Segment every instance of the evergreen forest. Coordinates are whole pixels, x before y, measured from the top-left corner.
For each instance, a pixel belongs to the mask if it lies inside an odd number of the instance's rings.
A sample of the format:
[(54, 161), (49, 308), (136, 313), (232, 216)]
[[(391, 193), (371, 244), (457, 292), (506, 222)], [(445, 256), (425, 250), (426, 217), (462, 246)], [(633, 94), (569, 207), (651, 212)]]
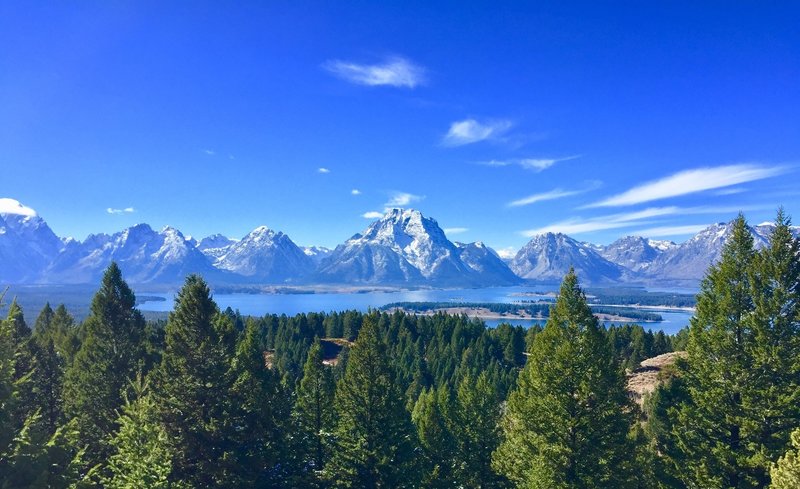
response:
[[(167, 321), (147, 321), (136, 307), (136, 298), (116, 263), (107, 268), (84, 321), (77, 323), (63, 305), (24, 312), (8, 290), (0, 328), (0, 488), (222, 488), (226, 487), (289, 488), (799, 488), (800, 476), (800, 245), (782, 211), (767, 246), (757, 249), (741, 214), (719, 261), (706, 272), (690, 326), (673, 337), (634, 325), (606, 327), (599, 323), (574, 272), (567, 273), (544, 327), (486, 327), (482, 321), (441, 313), (428, 316), (375, 310), (246, 317), (215, 304), (210, 286), (198, 275), (187, 276)], [(637, 404), (626, 388), (626, 378), (644, 359), (677, 351), (679, 360), (660, 374), (658, 387)]]

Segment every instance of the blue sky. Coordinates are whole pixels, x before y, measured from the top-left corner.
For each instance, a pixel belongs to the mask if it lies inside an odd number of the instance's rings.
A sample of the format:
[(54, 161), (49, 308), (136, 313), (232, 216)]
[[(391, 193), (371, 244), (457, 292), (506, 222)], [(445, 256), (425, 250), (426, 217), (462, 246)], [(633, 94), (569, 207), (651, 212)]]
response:
[(142, 221), (157, 227), (169, 224), (197, 237), (219, 232), (238, 238), (262, 223), (285, 232), (299, 244), (335, 246), (370, 223), (367, 217), (393, 205), (412, 206), (433, 217), (458, 241), (482, 240), (497, 248), (519, 248), (535, 232), (561, 229), (580, 239), (603, 243), (633, 232), (681, 241), (702, 225), (732, 218), (739, 208), (754, 222), (772, 219), (779, 204), (800, 220), (800, 194), (796, 184), (800, 159), (800, 31), (794, 25), (800, 11), (792, 2), (635, 2), (626, 3), (512, 2), (499, 9), (494, 2), (230, 2), (3, 2), (0, 12), (0, 197), (12, 197), (37, 210), (58, 234), (82, 238), (91, 232), (112, 232)]

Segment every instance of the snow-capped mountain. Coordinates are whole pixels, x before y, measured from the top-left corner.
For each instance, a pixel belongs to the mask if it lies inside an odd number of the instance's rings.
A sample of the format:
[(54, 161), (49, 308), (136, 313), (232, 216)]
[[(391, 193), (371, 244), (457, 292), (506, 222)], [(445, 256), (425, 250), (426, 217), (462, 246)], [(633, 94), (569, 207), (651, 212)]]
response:
[(466, 243), (454, 242), (454, 245), (458, 248), (460, 252), (459, 256), (463, 262), (478, 274), (482, 282), (498, 285), (509, 285), (520, 283), (521, 279), (516, 275), (500, 257), (496, 251), (480, 242)]
[(221, 234), (214, 234), (199, 241), (196, 245), (198, 250), (199, 250), (213, 261), (215, 261), (227, 253), (229, 247), (238, 241), (227, 237)]
[[(721, 256), (723, 248), (732, 235), (733, 221), (714, 224), (703, 230), (684, 243), (677, 245), (666, 250), (653, 261), (647, 271), (646, 277), (651, 281), (658, 280), (683, 281), (696, 282), (703, 278), (709, 266), (718, 261)], [(763, 223), (754, 227), (749, 227), (754, 239), (755, 248), (760, 248), (768, 244), (770, 234), (774, 228), (773, 223)]]
[(533, 237), (517, 254), (511, 262), (511, 270), (522, 278), (537, 281), (560, 281), (572, 266), (581, 278), (582, 282), (595, 284), (619, 282), (625, 279), (627, 275), (626, 269), (605, 259), (591, 246), (579, 242), (564, 234), (558, 233), (545, 233)]
[(218, 258), (214, 264), (217, 268), (229, 271), (249, 280), (268, 283), (296, 282), (303, 279), (314, 270), (314, 262), (284, 233), (272, 230), (262, 225), (245, 236), (239, 241), (228, 246), (224, 254)]
[(32, 209), (23, 205), (15, 199), (0, 199), (0, 283), (17, 283), (36, 280), (61, 251), (65, 246), (65, 242), (56, 236), (43, 219)]
[(154, 231), (148, 224), (139, 224), (112, 235), (100, 234), (91, 235), (82, 243), (73, 242), (68, 244), (43, 275), (42, 280), (49, 283), (90, 283), (98, 281), (106, 267), (114, 260), (118, 263), (128, 281), (135, 283), (181, 283), (189, 273), (199, 273), (209, 279), (218, 278), (221, 274), (213, 267), (208, 259), (177, 229), (166, 227), (159, 232)]
[[(559, 282), (572, 266), (586, 284), (635, 283), (697, 285), (711, 264), (717, 261), (732, 232), (733, 222), (713, 224), (682, 244), (633, 236), (624, 237), (606, 246), (579, 242), (566, 235), (549, 233), (533, 237), (511, 260), (503, 259), (491, 248), (480, 242), (463, 244), (450, 242), (436, 221), (412, 209), (394, 209), (333, 250), (322, 247), (299, 247), (283, 233), (260, 226), (239, 241), (217, 234), (197, 241), (168, 226), (156, 232), (148, 224), (139, 224), (114, 234), (92, 234), (82, 242), (69, 238), (59, 238), (35, 211), (12, 199), (0, 199), (0, 284), (51, 283), (77, 284), (96, 283), (112, 259), (119, 264), (127, 280), (133, 283), (181, 284), (188, 273), (200, 273), (210, 281), (218, 283), (299, 283), (356, 284), (473, 287), (511, 285), (524, 281)], [(767, 222), (750, 227), (757, 249), (767, 244), (775, 224)]]
[(482, 274), (462, 261), (461, 256), (462, 251), (446, 238), (444, 232), (434, 219), (424, 217), (420, 212), (412, 209), (391, 209), (380, 219), (374, 222), (361, 234), (357, 234), (338, 247), (321, 263), (317, 273), (318, 280), (333, 283), (415, 284), (442, 285), (464, 285), (480, 284)]
[(319, 263), (333, 252), (333, 250), (329, 248), (320, 246), (307, 246), (301, 248), (305, 254), (311, 258), (315, 263)]
[(663, 253), (678, 246), (669, 241), (659, 241), (636, 236), (626, 236), (615, 241), (609, 245), (598, 247), (597, 251), (602, 257), (611, 262), (636, 272), (647, 270), (654, 260)]

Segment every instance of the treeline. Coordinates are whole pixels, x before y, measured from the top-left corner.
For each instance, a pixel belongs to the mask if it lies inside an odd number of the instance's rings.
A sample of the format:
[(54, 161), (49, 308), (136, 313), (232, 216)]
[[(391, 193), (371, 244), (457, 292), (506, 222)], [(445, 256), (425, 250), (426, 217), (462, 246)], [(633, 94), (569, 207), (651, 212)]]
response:
[[(549, 316), (553, 303), (526, 303), (522, 304), (516, 303), (472, 302), (449, 302), (423, 301), (421, 302), (395, 302), (384, 305), (381, 309), (386, 310), (400, 309), (405, 311), (421, 313), (454, 308), (484, 309), (499, 314), (527, 314), (531, 316), (545, 318)], [(614, 315), (641, 321), (656, 322), (662, 322), (663, 318), (659, 313), (623, 307), (612, 307), (600, 305), (590, 305), (593, 313)]]
[[(789, 436), (800, 424), (800, 248), (781, 213), (769, 246), (757, 252), (741, 217), (719, 263), (708, 272), (689, 331), (672, 338), (631, 324), (604, 329), (594, 316), (573, 272), (567, 274), (545, 327), (521, 328), (504, 325), (488, 330), (481, 321), (445, 314), (422, 316), (374, 311), (245, 318), (230, 310), (219, 311), (205, 282), (197, 276), (188, 277), (166, 322), (145, 322), (135, 306), (135, 297), (114, 264), (106, 271), (87, 320), (77, 326), (63, 307), (44, 307), (31, 330), (15, 302), (0, 327), (0, 487), (576, 487), (793, 487), (800, 470)], [(686, 358), (640, 410), (626, 392), (624, 371), (642, 358), (686, 347)]]

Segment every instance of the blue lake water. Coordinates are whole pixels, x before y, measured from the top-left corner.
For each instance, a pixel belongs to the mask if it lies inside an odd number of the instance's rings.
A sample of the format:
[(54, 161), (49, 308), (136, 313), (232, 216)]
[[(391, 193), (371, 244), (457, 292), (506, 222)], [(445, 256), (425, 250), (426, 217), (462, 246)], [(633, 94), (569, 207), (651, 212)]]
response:
[[(424, 290), (354, 293), (278, 294), (215, 294), (214, 299), (222, 309), (229, 307), (244, 315), (261, 316), (268, 314), (281, 314), (292, 315), (308, 312), (324, 312), (348, 310), (366, 311), (371, 308), (379, 308), (393, 302), (480, 302), (511, 303), (523, 300), (534, 300), (541, 296), (531, 295), (537, 292), (555, 292), (558, 286), (536, 286), (535, 288), (527, 287), (505, 287), (470, 289)], [(665, 321), (654, 323), (643, 323), (646, 329), (661, 330), (671, 335), (688, 325), (692, 313), (687, 311), (666, 311), (647, 309), (661, 314)], [(164, 297), (166, 301), (146, 301), (138, 307), (143, 311), (164, 312), (172, 311), (175, 293), (161, 294), (146, 293), (146, 295)], [(538, 321), (534, 320), (504, 319), (486, 319), (487, 326), (494, 327), (503, 322), (529, 327)]]

